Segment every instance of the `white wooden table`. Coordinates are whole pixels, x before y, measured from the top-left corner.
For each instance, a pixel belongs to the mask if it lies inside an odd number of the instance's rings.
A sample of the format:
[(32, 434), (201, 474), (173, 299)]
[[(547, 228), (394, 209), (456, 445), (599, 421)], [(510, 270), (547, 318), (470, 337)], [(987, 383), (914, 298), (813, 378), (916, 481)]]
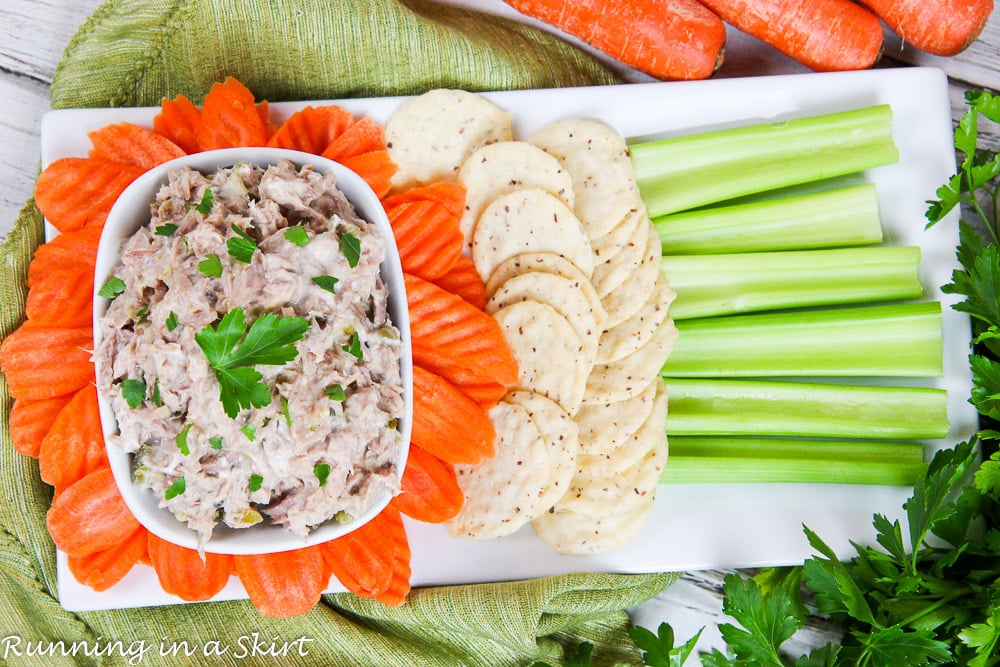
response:
[[(100, 0), (6, 0), (0, 7), (0, 147), (0, 239), (5, 237), (25, 200), (30, 197), (39, 161), (39, 120), (48, 107), (48, 95), (53, 73), (65, 47), (82, 22), (101, 4)], [(635, 622), (653, 629), (664, 619), (674, 626), (678, 639), (686, 639), (705, 626), (700, 648), (722, 645), (715, 626), (724, 618), (721, 608), (722, 571), (694, 572), (633, 612)], [(911, 51), (889, 35), (881, 67), (912, 64), (942, 67), (952, 78), (952, 107), (956, 120), (964, 110), (963, 93), (967, 88), (982, 87), (1000, 91), (1000, 9), (996, 12), (981, 39), (957, 58), (942, 59)], [(731, 30), (726, 62), (718, 76), (732, 77), (807, 71), (802, 67), (753, 39)], [(817, 620), (806, 627), (789, 645), (792, 650), (822, 643), (836, 636), (836, 630)], [(453, 4), (471, 6), (512, 17), (513, 13), (499, 0), (441, 0)], [(1000, 135), (995, 134), (986, 141), (994, 149), (1000, 146)], [(634, 72), (622, 71), (629, 80), (644, 80)]]

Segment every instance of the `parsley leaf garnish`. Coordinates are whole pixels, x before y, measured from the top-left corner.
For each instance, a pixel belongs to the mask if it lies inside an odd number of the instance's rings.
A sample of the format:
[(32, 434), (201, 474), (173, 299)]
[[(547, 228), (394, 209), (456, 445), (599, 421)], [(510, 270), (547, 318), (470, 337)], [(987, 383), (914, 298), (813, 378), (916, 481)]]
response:
[(156, 227), (154, 231), (154, 235), (161, 236), (171, 236), (177, 231), (178, 227), (175, 223), (166, 223)]
[(357, 237), (349, 233), (344, 233), (340, 239), (340, 247), (351, 268), (355, 268), (359, 262), (361, 251), (361, 242)]
[(305, 228), (297, 225), (287, 228), (284, 232), (284, 238), (295, 245), (301, 247), (309, 243), (310, 239)]
[(339, 279), (333, 276), (327, 275), (320, 275), (312, 278), (312, 282), (321, 288), (331, 293), (336, 293), (335, 288), (336, 285), (339, 281)]
[(247, 264), (251, 263), (253, 255), (257, 248), (257, 243), (250, 235), (233, 223), (231, 227), (236, 235), (227, 239), (227, 249), (230, 255), (236, 260)]
[(122, 396), (130, 408), (136, 408), (144, 402), (146, 395), (147, 387), (145, 381), (134, 379), (125, 379), (120, 384)]
[(98, 295), (104, 298), (112, 299), (125, 291), (126, 287), (126, 283), (119, 277), (112, 277), (102, 286), (98, 292)]
[(154, 382), (151, 398), (153, 404), (157, 407), (161, 407), (163, 404), (162, 396), (161, 395), (159, 381), (157, 377)]
[(208, 215), (212, 210), (214, 199), (214, 195), (211, 189), (206, 187), (201, 200), (196, 207), (196, 210), (203, 215)]
[(176, 313), (171, 310), (166, 319), (165, 324), (168, 331), (172, 331), (175, 330), (179, 323), (178, 317)]
[(342, 349), (358, 359), (363, 359), (363, 352), (359, 336), (358, 336), (357, 332), (353, 332), (347, 344), (343, 345)]
[(186, 456), (190, 454), (190, 450), (187, 439), (193, 424), (189, 423), (184, 426), (184, 427), (175, 437), (175, 443), (182, 454)]
[(296, 357), (298, 352), (294, 344), (301, 339), (310, 326), (307, 319), (299, 317), (283, 317), (273, 313), (266, 313), (257, 318), (248, 329), (243, 308), (234, 308), (223, 317), (217, 327), (207, 326), (194, 338), (204, 353), (220, 384), (220, 397), (227, 415), (234, 419), (241, 408), (262, 407), (271, 404), (271, 391), (262, 380), (262, 374), (254, 369), (254, 365), (283, 365)]
[(334, 384), (329, 386), (324, 390), (324, 394), (332, 400), (341, 402), (346, 400), (346, 394), (344, 388), (339, 384)]
[(186, 486), (184, 477), (182, 476), (177, 479), (171, 486), (167, 488), (164, 494), (164, 499), (169, 500), (184, 493)]
[(315, 464), (314, 473), (318, 480), (321, 487), (325, 485), (329, 476), (330, 470), (329, 464), (323, 463)]
[(199, 270), (206, 276), (219, 278), (222, 274), (222, 266), (221, 261), (218, 255), (214, 253), (209, 253), (198, 265)]
[(256, 474), (252, 474), (249, 479), (249, 491), (252, 493), (260, 489), (262, 485), (263, 479), (261, 475)]
[(218, 436), (214, 436), (209, 439), (209, 443), (212, 449), (217, 450), (221, 450), (223, 446), (223, 438)]

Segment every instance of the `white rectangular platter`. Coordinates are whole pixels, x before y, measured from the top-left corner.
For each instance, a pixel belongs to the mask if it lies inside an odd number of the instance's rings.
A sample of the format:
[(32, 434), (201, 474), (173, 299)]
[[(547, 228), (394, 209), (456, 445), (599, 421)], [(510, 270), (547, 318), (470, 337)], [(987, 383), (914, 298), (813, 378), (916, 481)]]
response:
[[(628, 139), (649, 138), (750, 123), (773, 121), (888, 102), (893, 110), (893, 134), (901, 155), (898, 163), (864, 173), (863, 179), (876, 183), (887, 241), (922, 247), (921, 278), (928, 298), (944, 303), (945, 375), (926, 384), (948, 389), (951, 432), (946, 440), (927, 443), (928, 451), (964, 440), (977, 430), (977, 415), (967, 401), (971, 384), (967, 361), (970, 333), (968, 318), (948, 307), (955, 300), (938, 289), (950, 280), (957, 240), (957, 214), (930, 230), (924, 230), (926, 203), (955, 170), (947, 80), (939, 70), (914, 68), (826, 74), (804, 74), (755, 78), (486, 93), (486, 97), (512, 113), (517, 138), (523, 138), (555, 119), (584, 116), (604, 121)], [(579, 557), (556, 556), (527, 528), (509, 537), (485, 542), (453, 539), (444, 527), (409, 522), (414, 587), (509, 580), (585, 571), (632, 573), (797, 564), (812, 555), (801, 528), (805, 523), (846, 558), (854, 554), (850, 542), (873, 543), (872, 515), (876, 512), (902, 519), (902, 504), (911, 492), (909, 488), (826, 485), (728, 485), (660, 485), (654, 512), (639, 537), (622, 548), (602, 555)], [(86, 132), (118, 120), (150, 126), (156, 107), (52, 111), (42, 119), (42, 165), (64, 156), (84, 156), (90, 148)], [(178, 603), (161, 591), (150, 567), (138, 567), (108, 592), (97, 593), (77, 583), (65, 567), (65, 557), (60, 554), (59, 591), (62, 606), (75, 611)], [(404, 98), (373, 98), (335, 101), (349, 110), (384, 122)], [(271, 103), (272, 112), (278, 122), (309, 102)], [(218, 599), (246, 597), (235, 577)], [(333, 581), (331, 591), (343, 590)]]

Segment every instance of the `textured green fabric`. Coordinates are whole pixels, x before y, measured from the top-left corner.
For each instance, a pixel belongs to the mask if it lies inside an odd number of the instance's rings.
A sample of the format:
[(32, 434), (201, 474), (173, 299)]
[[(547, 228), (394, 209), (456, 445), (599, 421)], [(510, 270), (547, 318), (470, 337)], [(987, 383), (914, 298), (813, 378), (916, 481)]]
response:
[[(627, 636), (627, 609), (655, 595), (676, 580), (676, 574), (628, 575), (578, 574), (520, 582), (417, 589), (403, 608), (392, 608), (347, 594), (327, 596), (309, 613), (290, 620), (263, 619), (248, 601), (238, 601), (81, 613), (66, 612), (57, 601), (55, 553), (43, 523), (52, 492), (39, 478), (37, 462), (14, 452), (7, 426), (11, 400), (0, 377), (0, 645), (0, 658), (12, 665), (143, 664), (384, 666), (525, 665), (537, 659), (559, 664), (566, 648), (587, 640), (595, 645), (594, 665), (642, 664)], [(52, 85), (53, 108), (150, 105), (181, 92), (199, 102), (213, 82), (236, 75), (261, 99), (280, 100), (406, 94), (443, 86), (480, 90), (614, 83), (614, 76), (586, 56), (546, 34), (486, 16), (412, 0), (209, 0), (158, 2), (110, 0), (88, 20), (68, 46)], [(43, 237), (42, 218), (33, 202), (27, 202), (0, 252), (0, 339), (23, 322), (27, 264)], [(33, 645), (56, 649), (55, 655), (17, 657)], [(70, 649), (79, 641), (76, 657), (59, 655), (59, 648)], [(265, 654), (284, 647), (289, 651), (283, 658)], [(107, 655), (87, 657), (83, 648)]]

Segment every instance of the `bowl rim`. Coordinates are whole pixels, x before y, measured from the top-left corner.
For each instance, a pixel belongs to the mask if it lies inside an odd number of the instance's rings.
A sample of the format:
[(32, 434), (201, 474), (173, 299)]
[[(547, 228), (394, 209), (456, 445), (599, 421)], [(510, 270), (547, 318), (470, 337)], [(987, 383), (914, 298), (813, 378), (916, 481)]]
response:
[[(176, 158), (156, 166), (141, 175), (124, 189), (110, 210), (101, 233), (94, 273), (93, 314), (94, 350), (99, 349), (102, 339), (99, 323), (111, 301), (98, 293), (117, 265), (121, 244), (150, 220), (149, 207), (170, 172), (186, 167), (209, 173), (244, 162), (265, 167), (287, 159), (300, 168), (309, 165), (317, 172), (333, 174), (338, 188), (343, 192), (360, 217), (373, 224), (386, 241), (380, 272), (388, 293), (388, 311), (394, 325), (400, 332), (400, 360), (404, 405), (399, 427), (402, 441), (397, 467), (398, 481), (402, 478), (409, 452), (413, 410), (412, 361), (410, 327), (402, 265), (390, 223), (380, 199), (361, 176), (339, 162), (306, 152), (272, 147), (240, 147), (203, 151)], [(109, 442), (108, 436), (118, 433), (117, 419), (111, 406), (98, 391), (98, 404), (108, 460), (117, 486), (129, 510), (147, 530), (160, 538), (181, 546), (216, 554), (247, 555), (281, 552), (320, 544), (353, 532), (382, 512), (395, 494), (386, 492), (364, 513), (349, 523), (341, 524), (331, 519), (312, 530), (305, 540), (283, 527), (267, 522), (242, 529), (234, 529), (219, 523), (208, 541), (199, 546), (197, 535), (165, 508), (158, 507), (158, 501), (149, 490), (140, 488), (132, 479), (132, 455)], [(101, 366), (94, 358), (97, 387), (102, 376)]]

